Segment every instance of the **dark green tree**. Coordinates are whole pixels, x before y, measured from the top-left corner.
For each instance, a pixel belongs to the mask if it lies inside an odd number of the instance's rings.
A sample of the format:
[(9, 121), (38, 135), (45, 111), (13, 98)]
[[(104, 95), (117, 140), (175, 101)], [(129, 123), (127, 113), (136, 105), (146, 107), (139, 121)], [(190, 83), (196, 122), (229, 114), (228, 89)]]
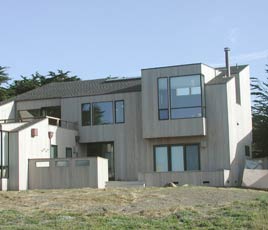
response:
[[(267, 76), (265, 81), (260, 81), (259, 79), (255, 78), (251, 78), (251, 88), (253, 97), (254, 97), (252, 109), (253, 121), (253, 139), (254, 147), (253, 156), (257, 157), (261, 157), (268, 156), (268, 78)], [(266, 68), (266, 73), (268, 73), (268, 71)]]
[(15, 96), (26, 92), (34, 89), (41, 86), (54, 82), (76, 81), (81, 79), (76, 76), (70, 76), (70, 71), (65, 72), (61, 70), (57, 70), (57, 72), (49, 71), (47, 75), (42, 75), (37, 72), (29, 77), (25, 76), (21, 76), (21, 80), (16, 80), (10, 85), (9, 90), (9, 95), (11, 96)]
[(8, 92), (7, 88), (2, 85), (7, 84), (10, 79), (7, 72), (6, 71), (7, 67), (0, 66), (0, 101), (2, 101), (8, 98), (9, 96), (8, 97)]
[(37, 72), (36, 73), (31, 75), (31, 77), (21, 76), (21, 80), (15, 80), (10, 86), (8, 90), (9, 92), (9, 96), (15, 96), (23, 93), (34, 89), (41, 86), (40, 79), (44, 77)]

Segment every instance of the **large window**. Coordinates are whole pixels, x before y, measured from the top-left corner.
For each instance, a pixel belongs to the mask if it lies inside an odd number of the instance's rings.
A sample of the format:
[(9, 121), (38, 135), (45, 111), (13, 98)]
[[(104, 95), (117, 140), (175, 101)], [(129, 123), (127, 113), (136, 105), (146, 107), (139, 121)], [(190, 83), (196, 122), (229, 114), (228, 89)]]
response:
[(91, 125), (91, 105), (90, 103), (86, 103), (81, 105), (82, 122), (82, 126), (86, 126)]
[(122, 100), (120, 101), (115, 101), (115, 123), (124, 123), (124, 101)]
[(155, 146), (154, 151), (154, 170), (157, 172), (178, 171), (195, 170), (200, 170), (200, 161), (199, 144), (195, 144), (187, 145), (189, 144), (185, 145), (171, 145)]
[(111, 102), (99, 102), (97, 103), (93, 103), (93, 125), (111, 124), (113, 123), (113, 103)]
[[(202, 117), (203, 113), (202, 109), (203, 105), (202, 98), (202, 77), (199, 75), (192, 75), (188, 76), (179, 76), (167, 78), (158, 78), (158, 106), (159, 120), (169, 119), (169, 113), (171, 119), (186, 118), (198, 117)], [(167, 83), (169, 79), (169, 84)]]

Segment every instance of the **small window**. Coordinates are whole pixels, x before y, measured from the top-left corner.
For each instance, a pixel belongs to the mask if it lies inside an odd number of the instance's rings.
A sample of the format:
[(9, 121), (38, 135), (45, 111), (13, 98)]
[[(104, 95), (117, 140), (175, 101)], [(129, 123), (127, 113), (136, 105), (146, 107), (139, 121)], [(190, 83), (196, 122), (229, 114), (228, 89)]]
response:
[(50, 156), (52, 158), (58, 158), (58, 146), (56, 145), (51, 145), (51, 149)]
[(55, 166), (58, 167), (68, 167), (69, 165), (69, 161), (67, 160), (58, 160), (55, 162)]
[(42, 167), (50, 167), (50, 162), (48, 161), (43, 161), (41, 162), (36, 162), (36, 167), (39, 167), (37, 168)]
[(79, 167), (80, 166), (89, 166), (90, 163), (89, 160), (76, 160), (75, 163), (75, 165)]
[(82, 126), (87, 126), (91, 125), (91, 104), (89, 103), (84, 103), (86, 104), (82, 104), (81, 107), (82, 122)]
[(66, 158), (72, 158), (72, 148), (67, 147), (66, 150)]
[(123, 123), (125, 122), (124, 107), (124, 101), (122, 100), (120, 101), (115, 101), (115, 123)]

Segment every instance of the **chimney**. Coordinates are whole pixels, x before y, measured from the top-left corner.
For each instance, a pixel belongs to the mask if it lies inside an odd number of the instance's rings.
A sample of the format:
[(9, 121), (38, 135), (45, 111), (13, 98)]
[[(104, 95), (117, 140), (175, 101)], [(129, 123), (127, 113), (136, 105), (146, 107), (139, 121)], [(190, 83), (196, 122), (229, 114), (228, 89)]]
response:
[(231, 75), (230, 67), (229, 60), (229, 54), (230, 48), (226, 47), (227, 48), (224, 48), (225, 53), (225, 57), (226, 69), (226, 73), (227, 77), (230, 77)]

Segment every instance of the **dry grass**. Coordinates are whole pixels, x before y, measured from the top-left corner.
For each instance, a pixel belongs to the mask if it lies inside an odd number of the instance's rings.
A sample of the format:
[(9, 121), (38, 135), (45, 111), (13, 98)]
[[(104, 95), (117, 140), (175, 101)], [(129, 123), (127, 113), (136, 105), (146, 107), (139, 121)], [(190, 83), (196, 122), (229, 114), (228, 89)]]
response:
[[(229, 188), (194, 187), (167, 188), (123, 189), (109, 189), (101, 190), (93, 189), (43, 190), (19, 192), (0, 192), (0, 229), (36, 229), (42, 227), (41, 229), (122, 229), (131, 228), (135, 229), (139, 228), (146, 229), (164, 228), (181, 229), (193, 228), (210, 229), (217, 229), (217, 224), (224, 225), (226, 229), (235, 229), (236, 223), (242, 228), (266, 229), (268, 217), (268, 193), (263, 191)], [(232, 226), (226, 223), (231, 221), (237, 221)], [(254, 216), (254, 220), (250, 219)]]

